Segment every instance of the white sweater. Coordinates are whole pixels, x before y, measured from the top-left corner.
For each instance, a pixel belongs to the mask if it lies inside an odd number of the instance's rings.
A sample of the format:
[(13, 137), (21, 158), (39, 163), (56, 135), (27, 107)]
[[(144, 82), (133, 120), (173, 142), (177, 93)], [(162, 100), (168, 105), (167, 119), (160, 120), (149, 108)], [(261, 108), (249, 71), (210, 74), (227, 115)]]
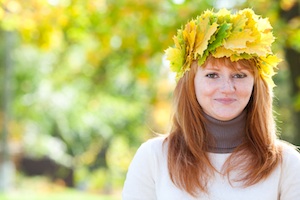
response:
[[(132, 161), (128, 171), (122, 194), (123, 200), (192, 200), (196, 199), (207, 200), (300, 200), (300, 154), (291, 147), (288, 146), (284, 147), (283, 154), (283, 162), (277, 166), (268, 178), (252, 186), (244, 188), (240, 187), (234, 187), (230, 185), (227, 179), (218, 174), (209, 182), (208, 195), (203, 194), (196, 198), (191, 196), (186, 192), (180, 189), (174, 185), (169, 176), (167, 161), (167, 145), (163, 145), (164, 138), (160, 138), (158, 137), (150, 140), (141, 145)], [(211, 153), (209, 155), (212, 163), (216, 168), (219, 171), (230, 154), (230, 153), (223, 154)]]

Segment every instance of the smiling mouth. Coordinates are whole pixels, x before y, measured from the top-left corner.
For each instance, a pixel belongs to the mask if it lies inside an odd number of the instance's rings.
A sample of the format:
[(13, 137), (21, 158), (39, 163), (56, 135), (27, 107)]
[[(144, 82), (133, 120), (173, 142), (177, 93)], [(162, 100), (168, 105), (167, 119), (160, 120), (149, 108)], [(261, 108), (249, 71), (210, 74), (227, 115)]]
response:
[(229, 104), (230, 104), (236, 101), (236, 99), (230, 98), (218, 98), (214, 100), (218, 101), (217, 102), (228, 105)]

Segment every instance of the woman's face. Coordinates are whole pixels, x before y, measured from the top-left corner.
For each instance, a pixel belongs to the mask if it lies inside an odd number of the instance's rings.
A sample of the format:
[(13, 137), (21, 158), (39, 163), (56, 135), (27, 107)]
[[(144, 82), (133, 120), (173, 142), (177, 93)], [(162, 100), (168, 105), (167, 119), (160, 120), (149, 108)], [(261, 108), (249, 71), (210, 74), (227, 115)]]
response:
[(195, 76), (194, 82), (196, 95), (198, 101), (205, 113), (214, 118), (223, 121), (227, 121), (233, 119), (239, 115), (244, 109), (248, 103), (252, 93), (254, 82), (254, 76), (246, 69), (244, 69), (238, 65), (236, 69), (231, 67), (223, 66), (217, 66), (213, 65), (209, 62), (205, 67), (198, 67), (197, 72)]

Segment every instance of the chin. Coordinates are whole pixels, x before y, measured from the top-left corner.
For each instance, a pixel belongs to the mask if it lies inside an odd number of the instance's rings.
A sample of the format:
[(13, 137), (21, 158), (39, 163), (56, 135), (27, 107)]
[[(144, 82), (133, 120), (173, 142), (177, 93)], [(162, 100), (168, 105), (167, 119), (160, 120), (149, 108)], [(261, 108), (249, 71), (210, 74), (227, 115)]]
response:
[(222, 121), (229, 121), (237, 117), (238, 115), (239, 114), (235, 115), (228, 115), (224, 116), (224, 115), (215, 116), (216, 119)]

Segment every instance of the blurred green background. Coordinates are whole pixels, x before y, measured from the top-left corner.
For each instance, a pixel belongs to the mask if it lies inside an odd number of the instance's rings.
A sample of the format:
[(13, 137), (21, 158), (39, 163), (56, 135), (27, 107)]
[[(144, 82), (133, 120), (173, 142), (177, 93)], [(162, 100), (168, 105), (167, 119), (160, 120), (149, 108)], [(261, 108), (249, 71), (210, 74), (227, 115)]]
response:
[(0, 80), (1, 84), (0, 101), (1, 105), (0, 114), (1, 135), (0, 148), (0, 199), (101, 199), (106, 200), (121, 199), (121, 191), (129, 163), (140, 144), (157, 133), (167, 133), (169, 124), (172, 92), (175, 83), (174, 74), (170, 74), (164, 56), (164, 50), (173, 44), (172, 38), (178, 28), (190, 19), (207, 9), (229, 8), (235, 10), (248, 7), (253, 8), (257, 14), (268, 17), (274, 27), (274, 33), (277, 38), (273, 49), (284, 60), (280, 65), (275, 79), (276, 85), (274, 106), (281, 137), (300, 146), (300, 15), (300, 2), (295, 0), (112, 0), (0, 0)]

